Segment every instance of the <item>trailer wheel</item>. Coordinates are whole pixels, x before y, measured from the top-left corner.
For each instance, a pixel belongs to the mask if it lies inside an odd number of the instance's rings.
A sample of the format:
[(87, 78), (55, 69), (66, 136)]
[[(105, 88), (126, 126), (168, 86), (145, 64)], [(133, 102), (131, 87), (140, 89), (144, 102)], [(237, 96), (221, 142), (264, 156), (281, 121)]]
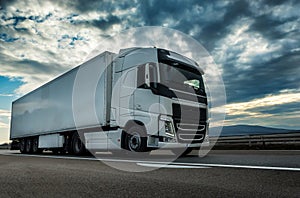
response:
[(42, 149), (39, 149), (38, 146), (38, 137), (35, 137), (32, 141), (32, 153), (38, 154), (36, 153), (42, 153)]
[(25, 146), (25, 152), (28, 153), (32, 153), (32, 140), (33, 139), (27, 138)]
[(72, 149), (74, 154), (77, 155), (83, 155), (86, 151), (85, 146), (81, 140), (78, 134), (76, 133), (75, 133), (72, 138)]
[(147, 152), (147, 140), (146, 133), (144, 127), (140, 126), (133, 126), (127, 130), (126, 133), (125, 144), (126, 142), (126, 149), (135, 152)]
[(22, 154), (26, 153), (25, 148), (26, 144), (26, 140), (25, 139), (21, 139), (19, 144), (20, 146), (20, 151)]
[(57, 149), (53, 149), (51, 150), (54, 155), (58, 155), (59, 154), (59, 150)]

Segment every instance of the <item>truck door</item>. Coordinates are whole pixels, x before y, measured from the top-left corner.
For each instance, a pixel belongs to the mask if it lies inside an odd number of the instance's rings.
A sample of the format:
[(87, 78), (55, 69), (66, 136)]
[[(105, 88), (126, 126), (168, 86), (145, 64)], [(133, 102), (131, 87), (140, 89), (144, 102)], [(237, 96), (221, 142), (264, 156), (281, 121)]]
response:
[(152, 85), (158, 82), (157, 77), (157, 71), (155, 63), (149, 63), (142, 65), (138, 66), (137, 70), (137, 88), (134, 93), (134, 114), (136, 119), (142, 121), (145, 125), (148, 134), (156, 134), (158, 130), (158, 117), (160, 112), (159, 97), (158, 95), (153, 94), (152, 89), (151, 91), (150, 84)]
[[(133, 94), (136, 88), (136, 68), (129, 69), (129, 70), (124, 72), (127, 72), (121, 76), (123, 76), (122, 79), (120, 89), (120, 118), (122, 121), (122, 117), (129, 117), (133, 110), (133, 105), (134, 103), (133, 98)], [(129, 118), (124, 118), (127, 119)]]

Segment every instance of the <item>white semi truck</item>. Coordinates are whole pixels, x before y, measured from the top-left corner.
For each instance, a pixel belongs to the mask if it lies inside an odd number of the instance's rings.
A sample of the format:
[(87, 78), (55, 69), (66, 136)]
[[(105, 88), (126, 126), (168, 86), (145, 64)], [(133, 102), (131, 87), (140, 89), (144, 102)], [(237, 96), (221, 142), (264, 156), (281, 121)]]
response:
[(63, 153), (67, 152), (79, 155), (84, 153), (86, 149), (93, 150), (112, 150), (121, 149), (138, 152), (148, 152), (155, 149), (162, 148), (174, 149), (183, 148), (186, 154), (193, 149), (198, 149), (204, 145), (208, 145), (208, 111), (207, 98), (202, 77), (203, 71), (195, 61), (174, 52), (157, 48), (131, 48), (120, 50), (119, 55), (107, 51), (91, 59), (16, 100), (12, 104), (12, 110), (10, 138), (14, 144), (18, 144), (21, 153), (39, 153), (45, 150), (50, 150)]

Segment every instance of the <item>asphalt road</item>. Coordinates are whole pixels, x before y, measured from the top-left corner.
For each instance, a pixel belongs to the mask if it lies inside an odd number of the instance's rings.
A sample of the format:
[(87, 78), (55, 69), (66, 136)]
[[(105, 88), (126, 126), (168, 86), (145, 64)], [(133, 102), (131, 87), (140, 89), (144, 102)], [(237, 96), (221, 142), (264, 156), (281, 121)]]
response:
[[(300, 197), (300, 151), (213, 151), (204, 158), (199, 158), (196, 152), (180, 159), (165, 167), (146, 172), (126, 172), (110, 167), (107, 163), (98, 161), (91, 157), (56, 156), (51, 154), (45, 154), (37, 156), (22, 155), (16, 152), (0, 150), (0, 197)], [(152, 158), (151, 161), (115, 160), (108, 155), (100, 156), (109, 162), (130, 167), (153, 167), (162, 165), (161, 161), (156, 163)]]

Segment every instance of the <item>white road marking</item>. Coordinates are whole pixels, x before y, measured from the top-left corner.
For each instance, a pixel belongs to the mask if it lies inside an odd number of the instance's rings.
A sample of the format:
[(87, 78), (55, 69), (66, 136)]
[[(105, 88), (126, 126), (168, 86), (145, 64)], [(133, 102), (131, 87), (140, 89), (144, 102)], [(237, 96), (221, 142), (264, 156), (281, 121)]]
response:
[(210, 167), (203, 166), (199, 166), (183, 165), (178, 165), (171, 163), (173, 164), (169, 164), (161, 163), (163, 164), (153, 163), (135, 163), (138, 165), (148, 167), (163, 168), (184, 168), (188, 169), (195, 168), (212, 168)]
[(96, 161), (100, 161), (100, 159), (92, 158), (76, 157), (70, 157), (60, 156), (50, 155), (52, 156), (48, 155), (41, 155), (27, 154), (23, 154), (7, 153), (0, 153), (0, 155), (11, 156), (15, 156), (30, 157), (47, 158), (59, 159), (63, 159), (80, 160), (85, 160)]
[(100, 158), (94, 158), (74, 157), (59, 156), (39, 155), (24, 154), (6, 153), (0, 153), (0, 155), (13, 156), (35, 157), (44, 158), (65, 159), (76, 160), (80, 160), (101, 161), (113, 162), (134, 163), (145, 163), (149, 164), (149, 163), (153, 164), (157, 164), (161, 166), (166, 165), (173, 165), (192, 166), (209, 167), (230, 168), (254, 169), (267, 170), (272, 170), (293, 171), (300, 171), (300, 168), (283, 167), (263, 166), (240, 165), (226, 164), (218, 164), (198, 163), (194, 163), (174, 162), (166, 162), (139, 160), (130, 160), (120, 159)]

